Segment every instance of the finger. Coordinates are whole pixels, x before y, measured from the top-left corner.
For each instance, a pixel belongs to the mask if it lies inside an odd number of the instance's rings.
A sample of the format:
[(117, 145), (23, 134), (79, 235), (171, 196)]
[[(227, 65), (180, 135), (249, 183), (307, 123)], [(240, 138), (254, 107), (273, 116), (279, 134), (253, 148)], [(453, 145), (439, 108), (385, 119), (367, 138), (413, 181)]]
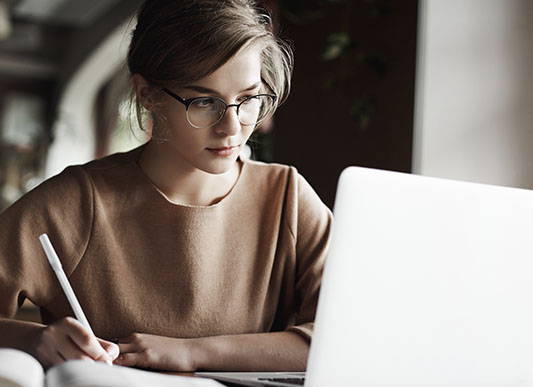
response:
[(95, 336), (88, 331), (79, 321), (71, 318), (66, 318), (64, 324), (66, 328), (66, 333), (75, 344), (92, 359), (96, 360), (98, 359), (103, 361), (112, 362), (107, 353), (97, 340)]
[(137, 352), (138, 349), (136, 344), (130, 343), (120, 343), (118, 344), (120, 352), (121, 353), (126, 353)]
[(112, 361), (116, 359), (120, 352), (120, 349), (118, 345), (114, 343), (101, 339), (97, 338), (100, 344), (104, 349), (107, 353)]
[(109, 355), (106, 354), (105, 356), (102, 356), (98, 358), (94, 359), (94, 361), (98, 362), (102, 362), (108, 364), (106, 365), (111, 365), (113, 364), (113, 360), (110, 359)]
[(57, 350), (60, 356), (65, 360), (88, 360), (93, 361), (92, 357), (91, 359), (76, 343), (75, 344), (69, 336), (64, 335), (59, 337), (57, 343), (58, 343)]
[(131, 343), (137, 341), (139, 338), (139, 334), (133, 333), (125, 337), (117, 338), (117, 343)]
[(118, 365), (131, 367), (136, 366), (142, 366), (141, 361), (140, 363), (141, 358), (140, 354), (138, 352), (134, 352), (132, 353), (122, 353), (115, 359), (114, 364)]

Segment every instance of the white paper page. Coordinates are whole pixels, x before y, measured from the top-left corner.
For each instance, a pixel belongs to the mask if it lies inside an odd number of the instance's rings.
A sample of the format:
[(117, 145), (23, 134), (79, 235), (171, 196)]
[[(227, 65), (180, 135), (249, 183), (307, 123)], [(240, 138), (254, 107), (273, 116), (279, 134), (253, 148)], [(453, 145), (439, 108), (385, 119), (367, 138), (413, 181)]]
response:
[(19, 350), (8, 348), (0, 348), (0, 387), (42, 387), (44, 383), (44, 372), (40, 363), (33, 357), (25, 352)]
[(221, 386), (221, 384), (212, 380), (198, 378), (169, 375), (118, 366), (109, 366), (100, 362), (92, 362), (81, 360), (76, 361), (70, 361), (61, 365), (54, 367), (47, 372), (46, 381), (46, 387), (60, 387), (64, 386), (75, 387), (95, 387), (99, 386), (120, 387), (135, 387), (156, 386), (165, 387), (169, 386), (196, 387), (212, 387)]

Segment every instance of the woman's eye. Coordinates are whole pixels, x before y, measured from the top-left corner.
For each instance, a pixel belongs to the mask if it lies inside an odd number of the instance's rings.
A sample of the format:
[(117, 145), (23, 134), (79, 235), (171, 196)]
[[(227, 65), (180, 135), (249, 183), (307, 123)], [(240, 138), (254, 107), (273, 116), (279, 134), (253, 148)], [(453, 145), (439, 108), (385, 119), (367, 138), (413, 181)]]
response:
[(198, 107), (203, 108), (207, 108), (212, 107), (214, 103), (214, 99), (212, 98), (203, 98), (195, 101), (195, 105)]
[(255, 96), (243, 96), (240, 100), (241, 103), (246, 104), (253, 102), (256, 100)]

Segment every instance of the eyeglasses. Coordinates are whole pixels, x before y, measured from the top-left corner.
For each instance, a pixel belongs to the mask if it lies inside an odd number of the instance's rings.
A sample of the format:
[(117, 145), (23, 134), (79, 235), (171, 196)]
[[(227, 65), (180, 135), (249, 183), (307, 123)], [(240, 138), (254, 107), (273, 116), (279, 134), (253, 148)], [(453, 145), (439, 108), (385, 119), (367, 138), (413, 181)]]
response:
[(164, 92), (186, 106), (186, 117), (190, 125), (196, 128), (205, 128), (213, 126), (221, 120), (229, 107), (236, 107), (236, 112), (241, 124), (247, 126), (254, 126), (258, 124), (273, 112), (277, 96), (272, 94), (259, 94), (246, 97), (238, 104), (228, 104), (221, 98), (212, 96), (206, 97), (197, 97), (188, 99), (184, 99), (166, 88), (161, 88)]

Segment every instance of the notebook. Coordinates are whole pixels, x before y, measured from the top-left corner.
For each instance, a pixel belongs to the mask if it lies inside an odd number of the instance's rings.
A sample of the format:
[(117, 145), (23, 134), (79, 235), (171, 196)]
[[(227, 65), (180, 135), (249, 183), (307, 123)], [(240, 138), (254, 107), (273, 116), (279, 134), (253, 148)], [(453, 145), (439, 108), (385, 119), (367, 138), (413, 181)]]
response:
[[(355, 167), (349, 167), (340, 176), (335, 204), (332, 241), (325, 269), (305, 382), (305, 387), (336, 386), (411, 386), (498, 387), (533, 386), (533, 191), (463, 182)], [(264, 383), (243, 385), (275, 385)]]
[(9, 348), (0, 348), (0, 387), (145, 387), (149, 386), (168, 387), (221, 387), (222, 385), (213, 380), (209, 380), (191, 377), (165, 374), (115, 365), (111, 366), (101, 362), (95, 362), (84, 360), (72, 360), (56, 365), (45, 370), (38, 360), (27, 353), (20, 350)]

